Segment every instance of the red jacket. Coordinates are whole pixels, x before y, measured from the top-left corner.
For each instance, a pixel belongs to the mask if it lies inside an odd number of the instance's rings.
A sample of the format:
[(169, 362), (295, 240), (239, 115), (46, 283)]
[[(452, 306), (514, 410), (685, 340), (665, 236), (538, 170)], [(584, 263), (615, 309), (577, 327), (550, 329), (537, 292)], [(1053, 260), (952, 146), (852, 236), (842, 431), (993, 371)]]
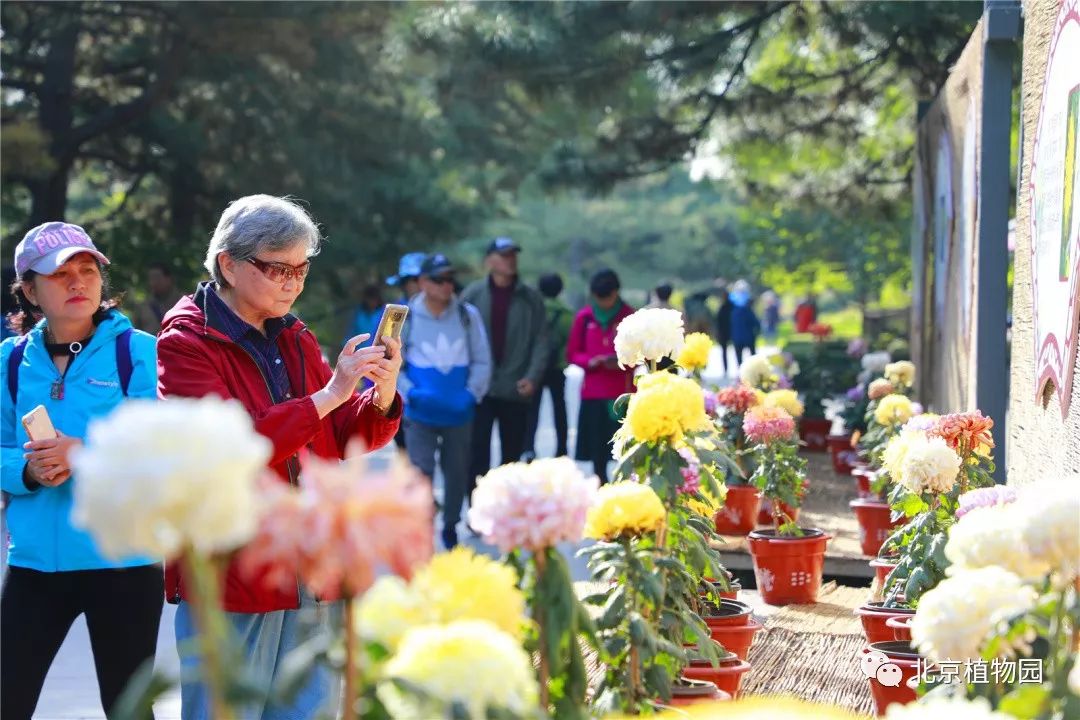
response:
[[(325, 387), (332, 374), (314, 335), (296, 319), (278, 336), (277, 345), (289, 377), (293, 398), (274, 405), (267, 384), (253, 358), (222, 331), (208, 323), (205, 313), (205, 285), (192, 296), (183, 297), (165, 317), (158, 340), (158, 394), (162, 399), (169, 396), (198, 397), (213, 395), (240, 401), (252, 416), (256, 430), (274, 444), (269, 466), (285, 482), (295, 483), (299, 469), (298, 453), (305, 449), (323, 458), (341, 458), (349, 439), (360, 438), (370, 450), (380, 448), (392, 439), (400, 424), (402, 401), (398, 396), (384, 417), (373, 403), (371, 390), (354, 396), (320, 421), (311, 394)], [(299, 589), (284, 592), (266, 588), (259, 578), (242, 578), (232, 562), (225, 578), (223, 608), (229, 612), (259, 613), (299, 608)], [(186, 596), (179, 561), (166, 563), (165, 578), (166, 599), (173, 603)]]
[(567, 361), (586, 370), (581, 391), (582, 399), (589, 400), (598, 399), (611, 400), (634, 390), (632, 368), (625, 369), (602, 367), (589, 368), (588, 364), (591, 358), (598, 356), (611, 356), (615, 354), (614, 340), (619, 323), (635, 311), (625, 303), (605, 331), (595, 317), (591, 305), (587, 305), (575, 315), (567, 343)]

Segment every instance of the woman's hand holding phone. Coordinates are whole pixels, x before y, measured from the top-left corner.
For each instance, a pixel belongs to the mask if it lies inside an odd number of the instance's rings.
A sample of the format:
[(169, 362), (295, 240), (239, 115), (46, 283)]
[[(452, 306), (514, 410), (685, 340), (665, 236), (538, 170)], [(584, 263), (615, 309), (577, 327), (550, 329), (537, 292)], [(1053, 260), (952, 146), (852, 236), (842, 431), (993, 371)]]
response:
[(39, 484), (49, 487), (59, 486), (71, 477), (69, 454), (72, 449), (82, 445), (81, 439), (67, 436), (57, 430), (57, 438), (26, 442), (23, 447), (29, 452), (24, 454), (27, 464), (27, 472), (30, 478)]
[(361, 380), (366, 377), (374, 383), (381, 398), (393, 398), (396, 391), (397, 376), (402, 362), (399, 341), (389, 337), (383, 338), (383, 344), (360, 347), (371, 335), (361, 333), (348, 341), (339, 355), (331, 378), (326, 387), (313, 396), (320, 419), (345, 402), (352, 396)]

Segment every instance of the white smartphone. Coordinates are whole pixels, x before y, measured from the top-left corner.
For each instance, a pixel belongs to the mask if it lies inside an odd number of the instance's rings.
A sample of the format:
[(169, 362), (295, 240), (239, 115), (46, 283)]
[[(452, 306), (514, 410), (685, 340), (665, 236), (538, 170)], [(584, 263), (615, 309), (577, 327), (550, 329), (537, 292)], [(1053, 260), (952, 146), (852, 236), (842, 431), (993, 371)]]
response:
[(396, 340), (400, 339), (403, 329), (404, 323), (409, 311), (408, 306), (397, 304), (387, 304), (384, 310), (378, 327), (375, 334), (372, 339), (372, 346), (381, 345), (383, 337), (388, 336)]
[(58, 438), (57, 434), (45, 407), (43, 405), (39, 405), (22, 417), (22, 424), (28, 435), (31, 441), (38, 441)]

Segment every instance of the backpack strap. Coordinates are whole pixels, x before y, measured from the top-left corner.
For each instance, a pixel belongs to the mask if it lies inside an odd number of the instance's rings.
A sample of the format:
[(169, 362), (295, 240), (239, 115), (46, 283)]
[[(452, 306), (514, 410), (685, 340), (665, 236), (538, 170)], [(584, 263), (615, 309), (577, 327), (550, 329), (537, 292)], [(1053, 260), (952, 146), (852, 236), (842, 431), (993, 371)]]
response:
[(131, 352), (130, 342), (133, 332), (132, 328), (128, 328), (117, 336), (115, 348), (116, 361), (122, 393), (124, 397), (128, 397), (128, 391), (133, 371), (133, 364)]
[(28, 335), (24, 335), (15, 342), (12, 352), (9, 356), (7, 370), (7, 385), (9, 393), (13, 403), (17, 402), (18, 382), (18, 371), (29, 339)]

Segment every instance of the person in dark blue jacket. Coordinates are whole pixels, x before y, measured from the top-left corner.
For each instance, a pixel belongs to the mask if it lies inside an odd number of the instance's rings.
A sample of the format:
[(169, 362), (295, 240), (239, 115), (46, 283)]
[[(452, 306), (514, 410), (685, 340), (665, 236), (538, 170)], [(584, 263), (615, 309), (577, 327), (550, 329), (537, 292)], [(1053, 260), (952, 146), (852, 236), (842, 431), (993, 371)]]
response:
[(741, 365), (745, 351), (752, 356), (756, 351), (756, 341), (761, 329), (761, 324), (753, 309), (749, 283), (744, 280), (738, 280), (730, 293), (732, 306), (730, 323), (731, 341), (734, 346), (737, 364)]
[[(164, 592), (162, 569), (155, 559), (143, 557), (108, 558), (102, 555), (91, 535), (71, 523), (76, 478), (69, 463), (69, 451), (80, 445), (90, 422), (113, 411), (126, 397), (156, 399), (156, 338), (135, 329), (110, 298), (104, 266), (110, 264), (81, 227), (54, 221), (30, 230), (14, 251), (18, 279), (12, 288), (20, 310), (10, 320), (19, 334), (0, 343), (0, 391), (6, 394), (0, 413), (0, 483), (8, 500), (6, 510), (9, 535), (9, 566), (0, 601), (0, 715), (6, 720), (30, 720), (50, 666), (76, 617), (85, 614), (95, 663), (102, 706), (107, 716), (138, 667), (154, 657)], [(39, 405), (44, 406), (59, 437), (31, 442), (19, 419)]]

